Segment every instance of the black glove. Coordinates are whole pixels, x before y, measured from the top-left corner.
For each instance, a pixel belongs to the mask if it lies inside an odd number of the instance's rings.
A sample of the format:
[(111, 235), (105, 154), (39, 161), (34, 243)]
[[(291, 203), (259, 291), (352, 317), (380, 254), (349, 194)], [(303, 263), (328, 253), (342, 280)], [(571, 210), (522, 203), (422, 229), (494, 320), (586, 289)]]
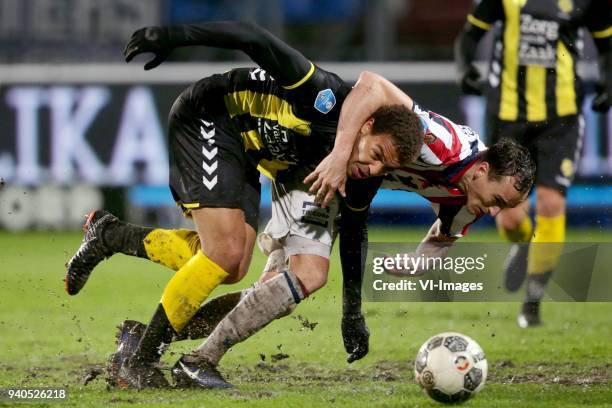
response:
[(341, 327), (344, 345), (346, 351), (349, 355), (347, 357), (347, 362), (351, 363), (366, 356), (369, 350), (369, 332), (362, 313), (356, 314), (344, 314), (342, 318)]
[(161, 64), (168, 56), (172, 50), (170, 42), (170, 36), (167, 28), (154, 26), (142, 28), (135, 31), (123, 52), (126, 62), (130, 62), (134, 56), (143, 53), (150, 52), (154, 54), (154, 58), (147, 62), (144, 67), (145, 70), (149, 70)]
[(612, 91), (608, 87), (601, 85), (596, 86), (596, 91), (595, 96), (592, 102), (592, 110), (601, 113), (606, 113), (609, 109), (612, 104)]
[(460, 82), (461, 89), (464, 94), (477, 95), (482, 95), (482, 86), (480, 74), (476, 67), (471, 64), (461, 77)]

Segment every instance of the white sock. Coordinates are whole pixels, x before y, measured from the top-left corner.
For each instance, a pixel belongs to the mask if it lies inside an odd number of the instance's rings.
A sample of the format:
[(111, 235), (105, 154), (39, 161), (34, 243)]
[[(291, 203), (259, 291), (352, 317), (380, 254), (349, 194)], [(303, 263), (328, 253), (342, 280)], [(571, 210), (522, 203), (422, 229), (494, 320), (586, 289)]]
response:
[(216, 366), (220, 360), (230, 347), (243, 341), (266, 326), (275, 319), (289, 314), (304, 297), (297, 277), (289, 271), (285, 271), (277, 276), (253, 288), (238, 304), (234, 309), (228, 313), (202, 345), (194, 350), (194, 354), (205, 359)]

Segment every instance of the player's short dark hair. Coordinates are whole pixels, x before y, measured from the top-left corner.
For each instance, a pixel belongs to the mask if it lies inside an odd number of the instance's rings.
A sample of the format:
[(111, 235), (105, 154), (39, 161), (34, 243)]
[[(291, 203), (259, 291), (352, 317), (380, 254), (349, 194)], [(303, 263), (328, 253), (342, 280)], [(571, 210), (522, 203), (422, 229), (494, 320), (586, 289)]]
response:
[(372, 135), (383, 134), (389, 134), (392, 138), (397, 152), (400, 165), (404, 166), (410, 164), (419, 156), (421, 148), (423, 144), (423, 127), (417, 114), (404, 105), (386, 105), (377, 109), (372, 116), (374, 120), (372, 131)]
[(516, 180), (513, 187), (520, 193), (527, 193), (531, 188), (534, 182), (536, 169), (535, 164), (527, 148), (508, 138), (503, 138), (488, 148), (481, 156), (481, 160), (489, 163), (489, 178), (496, 180), (504, 176), (514, 176)]

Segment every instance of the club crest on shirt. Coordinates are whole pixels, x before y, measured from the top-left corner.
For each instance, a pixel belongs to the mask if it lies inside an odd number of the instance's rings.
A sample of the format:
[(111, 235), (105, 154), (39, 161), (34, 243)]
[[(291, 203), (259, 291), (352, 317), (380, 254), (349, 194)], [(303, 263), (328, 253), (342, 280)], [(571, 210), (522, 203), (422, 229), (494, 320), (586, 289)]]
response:
[(323, 90), (318, 93), (314, 103), (314, 107), (320, 112), (324, 114), (328, 113), (332, 110), (336, 103), (336, 99), (334, 94), (332, 90), (328, 88), (328, 89)]

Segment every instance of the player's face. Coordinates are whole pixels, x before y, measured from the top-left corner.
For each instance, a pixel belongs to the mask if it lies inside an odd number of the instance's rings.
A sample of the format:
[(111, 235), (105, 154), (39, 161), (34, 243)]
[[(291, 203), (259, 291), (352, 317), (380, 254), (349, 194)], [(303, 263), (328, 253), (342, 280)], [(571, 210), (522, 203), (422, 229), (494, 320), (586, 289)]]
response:
[(399, 167), (399, 161), (392, 137), (387, 134), (381, 134), (373, 135), (371, 132), (371, 126), (373, 122), (370, 120), (363, 125), (352, 152), (347, 169), (347, 176), (354, 179), (360, 179), (379, 176), (386, 174), (389, 170)]
[(471, 181), (468, 186), (467, 197), (467, 208), (470, 213), (480, 216), (487, 214), (494, 216), (501, 210), (505, 208), (512, 208), (525, 200), (527, 195), (519, 193), (514, 186), (516, 178), (512, 176), (503, 176), (498, 179), (493, 179), (489, 178), (489, 166), (487, 162), (483, 162), (478, 164), (473, 174)]

